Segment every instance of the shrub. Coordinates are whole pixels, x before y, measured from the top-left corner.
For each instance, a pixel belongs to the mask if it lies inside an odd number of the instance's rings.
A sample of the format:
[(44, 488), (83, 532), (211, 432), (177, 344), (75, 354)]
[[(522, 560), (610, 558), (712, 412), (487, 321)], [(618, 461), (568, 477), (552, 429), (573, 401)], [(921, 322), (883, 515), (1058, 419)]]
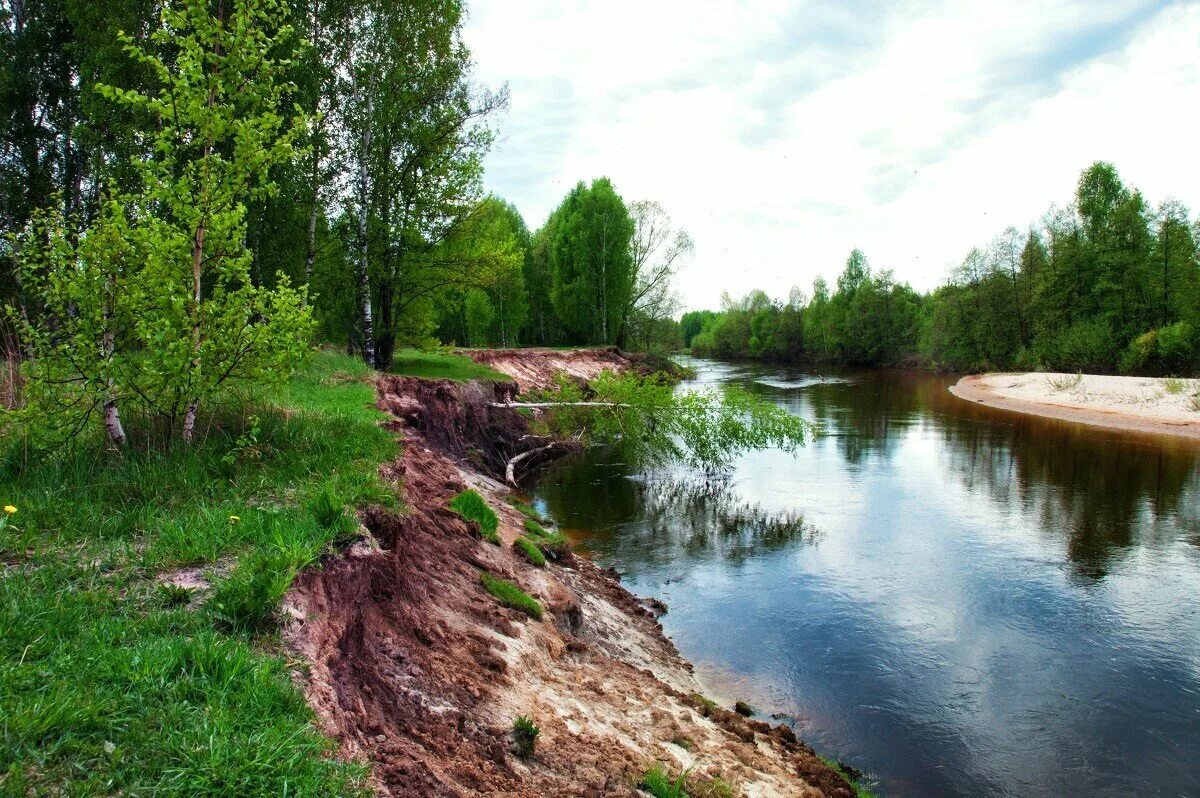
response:
[(1163, 384), (1164, 389), (1168, 394), (1175, 395), (1181, 394), (1186, 389), (1187, 385), (1186, 381), (1178, 378), (1167, 378)]
[(541, 730), (528, 715), (520, 715), (513, 721), (513, 734), (517, 756), (523, 759), (528, 758), (533, 755), (536, 740)]
[(718, 704), (714, 701), (699, 693), (693, 693), (690, 697), (695, 703), (699, 705), (698, 709), (703, 717), (709, 717), (714, 710), (718, 708)]
[(483, 571), (480, 575), (481, 581), (487, 591), (504, 605), (520, 611), (533, 618), (541, 620), (543, 611), (540, 603), (520, 589), (517, 585), (510, 581), (494, 577)]
[(1180, 374), (1192, 371), (1200, 365), (1200, 342), (1193, 327), (1185, 321), (1148, 331), (1132, 340), (1122, 355), (1120, 364), (1123, 371), (1157, 374)]
[(755, 714), (756, 710), (747, 702), (739, 700), (735, 702), (735, 706), (734, 708), (736, 713), (745, 717), (750, 717)]
[(476, 522), (479, 526), (482, 537), (489, 542), (499, 544), (500, 538), (497, 531), (499, 522), (498, 516), (486, 502), (480, 494), (473, 490), (468, 489), (458, 494), (450, 500), (449, 507), (465, 519)]
[(533, 565), (539, 567), (544, 567), (546, 563), (546, 559), (544, 555), (538, 547), (528, 539), (522, 536), (517, 538), (514, 542), (513, 546)]
[(1037, 360), (1049, 368), (1060, 371), (1104, 372), (1111, 369), (1114, 364), (1116, 353), (1111, 330), (1104, 320), (1095, 319), (1077, 322), (1057, 332), (1039, 339), (1036, 344)]

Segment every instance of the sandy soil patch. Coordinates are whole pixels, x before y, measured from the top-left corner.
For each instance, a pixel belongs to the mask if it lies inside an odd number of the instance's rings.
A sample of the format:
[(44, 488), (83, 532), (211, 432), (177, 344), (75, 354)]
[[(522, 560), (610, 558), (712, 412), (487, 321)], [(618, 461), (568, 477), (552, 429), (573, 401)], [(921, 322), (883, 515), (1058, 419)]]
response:
[(1172, 380), (1157, 378), (1031, 372), (1027, 373), (999, 373), (964, 377), (950, 389), (953, 394), (967, 400), (1008, 410), (1100, 426), (1200, 439), (1200, 413), (1194, 403), (1200, 388), (1200, 379)]

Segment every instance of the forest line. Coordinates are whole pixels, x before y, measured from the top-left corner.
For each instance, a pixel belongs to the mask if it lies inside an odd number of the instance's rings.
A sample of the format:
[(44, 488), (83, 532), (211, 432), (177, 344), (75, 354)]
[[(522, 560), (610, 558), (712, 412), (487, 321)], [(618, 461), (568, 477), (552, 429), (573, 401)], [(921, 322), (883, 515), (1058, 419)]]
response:
[(1196, 260), (1200, 226), (1182, 203), (1168, 198), (1154, 208), (1139, 191), (1125, 185), (1112, 164), (1096, 162), (1081, 174), (1071, 206), (1051, 209), (1024, 233), (1010, 226), (984, 247), (972, 249), (943, 285), (925, 295), (896, 280), (890, 270), (873, 270), (861, 250), (852, 251), (832, 291), (823, 277), (814, 282), (811, 298), (795, 287), (786, 302), (775, 301), (760, 290), (735, 298), (725, 294), (720, 311), (690, 311), (681, 318), (682, 345), (699, 355), (808, 363), (835, 363), (882, 366), (917, 365), (964, 370), (1006, 369), (1165, 374), (1195, 374), (1200, 368), (1200, 263)]

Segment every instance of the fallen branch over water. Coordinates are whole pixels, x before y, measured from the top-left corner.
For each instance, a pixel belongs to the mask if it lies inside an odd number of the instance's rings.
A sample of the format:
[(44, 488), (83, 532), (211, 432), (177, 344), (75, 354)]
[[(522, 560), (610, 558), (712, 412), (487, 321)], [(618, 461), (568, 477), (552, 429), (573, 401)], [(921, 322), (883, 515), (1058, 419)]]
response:
[(515, 408), (539, 408), (562, 407), (616, 407), (627, 408), (633, 406), (625, 403), (586, 401), (559, 401), (557, 402), (491, 402), (490, 407)]
[(558, 449), (563, 449), (567, 448), (567, 444), (561, 441), (553, 441), (547, 445), (526, 451), (519, 454), (508, 460), (505, 471), (506, 481), (514, 487), (519, 487), (516, 478), (516, 467), (524, 461), (533, 459), (537, 456), (544, 454), (549, 454)]

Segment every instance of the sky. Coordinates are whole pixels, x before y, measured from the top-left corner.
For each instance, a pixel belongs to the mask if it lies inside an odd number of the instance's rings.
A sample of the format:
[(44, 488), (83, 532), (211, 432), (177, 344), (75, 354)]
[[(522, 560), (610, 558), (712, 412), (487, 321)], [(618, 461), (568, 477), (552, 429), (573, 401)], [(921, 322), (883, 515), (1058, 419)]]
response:
[(474, 56), (476, 80), (511, 90), (511, 108), (494, 122), (499, 137), (487, 160), (487, 189), (515, 203), (532, 229), (538, 228), (574, 183), (607, 175), (626, 200), (656, 199), (695, 240), (695, 253), (677, 285), (688, 309), (717, 308), (723, 290), (738, 296), (758, 287), (779, 298), (823, 275), (832, 283), (852, 248), (862, 248), (874, 269), (887, 268), (922, 292), (938, 285), (973, 246), (983, 245), (1009, 225), (1024, 229), (1037, 222), (1052, 204), (1069, 204), (1080, 172), (1095, 160), (1107, 160), (1154, 204), (1170, 196), (1200, 210), (1200, 2), (971, 0), (692, 2), (668, 0), (470, 0), (464, 37)]

